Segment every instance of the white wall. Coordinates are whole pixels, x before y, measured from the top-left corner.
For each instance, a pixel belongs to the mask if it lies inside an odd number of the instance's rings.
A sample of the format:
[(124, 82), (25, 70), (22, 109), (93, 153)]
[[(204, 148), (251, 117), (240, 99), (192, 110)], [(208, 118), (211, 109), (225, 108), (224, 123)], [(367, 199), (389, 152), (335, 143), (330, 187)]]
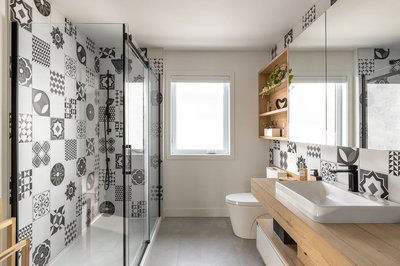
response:
[(3, 219), (8, 216), (8, 209), (6, 208), (8, 200), (8, 182), (10, 174), (8, 168), (9, 156), (7, 156), (8, 152), (8, 101), (9, 91), (8, 66), (9, 38), (8, 1), (1, 1), (0, 8), (0, 82), (0, 156), (0, 173), (1, 177), (0, 188), (0, 196), (3, 201), (3, 206), (4, 214), (0, 219)]
[[(257, 74), (260, 68), (266, 63), (267, 53), (263, 52), (196, 52), (164, 51), (164, 80), (167, 80), (167, 75), (172, 72), (193, 71), (199, 71), (234, 72), (235, 77), (234, 100), (234, 159), (207, 160), (169, 159), (164, 156), (164, 216), (228, 216), (225, 204), (225, 194), (250, 191), (250, 177), (265, 177), (265, 167), (268, 161), (267, 142), (258, 139), (258, 115)], [(165, 113), (164, 126), (169, 124), (169, 114)], [(164, 89), (169, 90), (169, 84), (165, 84)], [(168, 99), (164, 102), (168, 104)]]

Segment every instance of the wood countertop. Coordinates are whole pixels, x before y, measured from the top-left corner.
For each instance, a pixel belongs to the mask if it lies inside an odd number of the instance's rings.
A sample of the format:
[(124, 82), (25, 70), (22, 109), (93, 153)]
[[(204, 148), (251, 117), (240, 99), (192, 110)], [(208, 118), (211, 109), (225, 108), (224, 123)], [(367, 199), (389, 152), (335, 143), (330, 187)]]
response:
[(275, 179), (257, 178), (252, 178), (251, 183), (251, 191), (269, 213), (286, 231), (298, 243), (298, 256), (305, 265), (400, 265), (400, 224), (324, 224), (316, 222), (307, 217), (294, 207), (282, 204), (275, 196)]

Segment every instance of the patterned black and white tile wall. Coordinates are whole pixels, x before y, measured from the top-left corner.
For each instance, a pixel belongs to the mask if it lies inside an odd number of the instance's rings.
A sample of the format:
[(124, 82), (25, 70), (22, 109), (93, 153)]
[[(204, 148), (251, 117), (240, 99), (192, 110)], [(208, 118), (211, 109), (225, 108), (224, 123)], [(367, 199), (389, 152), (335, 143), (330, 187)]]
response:
[[(399, 167), (400, 161), (400, 156), (398, 151), (373, 150), (335, 146), (330, 146), (288, 142), (282, 141), (279, 146), (273, 142), (269, 142), (269, 156), (273, 158), (269, 163), (281, 168), (286, 169), (294, 173), (298, 173), (296, 162), (288, 157), (293, 153), (295, 158), (303, 157), (311, 174), (313, 169), (317, 169), (323, 181), (335, 184), (345, 189), (348, 185), (348, 173), (342, 173), (333, 174), (328, 170), (337, 169), (343, 169), (350, 165), (357, 165), (359, 168), (359, 189), (364, 192), (400, 203), (400, 197), (399, 193), (400, 187)], [(297, 151), (288, 153), (287, 148), (292, 146), (296, 143)]]
[[(99, 214), (98, 207), (104, 198), (95, 196), (99, 189), (98, 185), (99, 169), (95, 169), (95, 159), (99, 152), (97, 135), (94, 129), (98, 121), (98, 105), (94, 98), (98, 90), (99, 76), (95, 72), (97, 46), (93, 41), (79, 31), (72, 23), (65, 19), (65, 24), (53, 23), (52, 10), (49, 0), (10, 0), (11, 19), (20, 23), (19, 39), (18, 112), (18, 207), (18, 239), (29, 238), (31, 242), (31, 265), (46, 265), (79, 236), (93, 218)], [(91, 210), (90, 216), (85, 213), (87, 209)], [(58, 12), (57, 19), (61, 19)], [(41, 22), (33, 24), (26, 23)]]

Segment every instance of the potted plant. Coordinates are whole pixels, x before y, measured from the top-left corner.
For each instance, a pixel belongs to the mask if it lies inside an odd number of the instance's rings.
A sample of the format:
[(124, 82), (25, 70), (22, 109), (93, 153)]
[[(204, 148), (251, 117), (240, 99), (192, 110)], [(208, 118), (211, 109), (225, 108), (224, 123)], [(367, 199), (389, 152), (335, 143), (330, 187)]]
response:
[(277, 123), (276, 121), (272, 120), (264, 124), (264, 136), (269, 137), (280, 137), (280, 128), (278, 128)]
[(289, 84), (290, 84), (293, 78), (292, 69), (287, 70), (289, 69), (288, 68), (286, 64), (283, 64), (279, 65), (275, 65), (274, 69), (269, 76), (265, 86), (261, 92), (261, 96), (263, 97), (269, 94), (269, 92), (280, 85), (283, 79), (284, 80), (287, 76), (289, 79)]

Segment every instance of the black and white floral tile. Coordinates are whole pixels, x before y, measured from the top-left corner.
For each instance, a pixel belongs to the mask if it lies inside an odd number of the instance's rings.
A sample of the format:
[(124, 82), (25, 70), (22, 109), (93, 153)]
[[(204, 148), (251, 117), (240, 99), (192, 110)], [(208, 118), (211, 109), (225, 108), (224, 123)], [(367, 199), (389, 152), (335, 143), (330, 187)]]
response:
[[(301, 155), (304, 158), (310, 174), (311, 169), (317, 169), (323, 181), (335, 184), (343, 188), (348, 187), (348, 173), (343, 173), (332, 174), (329, 170), (334, 169), (343, 169), (350, 165), (357, 165), (359, 168), (359, 189), (364, 192), (400, 203), (400, 197), (399, 193), (400, 187), (400, 179), (399, 172), (400, 156), (398, 151), (391, 151), (364, 149), (334, 146), (330, 146), (289, 142), (281, 141), (279, 145), (271, 141), (268, 148), (271, 160), (270, 164), (286, 169), (292, 172), (298, 172), (298, 168), (294, 159), (290, 159), (289, 156), (293, 156), (293, 158), (300, 158)], [(288, 152), (287, 148), (295, 145), (298, 150), (295, 152)], [(320, 151), (315, 154), (315, 150)]]
[[(51, 7), (51, 2), (46, 0), (10, 0), (11, 20), (19, 22), (20, 28), (19, 32), (18, 121), (18, 148), (19, 152), (18, 167), (18, 239), (26, 237), (31, 240), (32, 265), (45, 265), (75, 239), (87, 225), (89, 220), (99, 214), (98, 207), (101, 196), (97, 201), (95, 195), (98, 191), (98, 172), (95, 168), (95, 157), (99, 154), (98, 137), (95, 131), (98, 115), (98, 105), (95, 99), (95, 93), (98, 89), (98, 74), (89, 77), (81, 73), (94, 73), (97, 47), (95, 43), (80, 32), (56, 10)], [(90, 209), (90, 216), (86, 215)]]

